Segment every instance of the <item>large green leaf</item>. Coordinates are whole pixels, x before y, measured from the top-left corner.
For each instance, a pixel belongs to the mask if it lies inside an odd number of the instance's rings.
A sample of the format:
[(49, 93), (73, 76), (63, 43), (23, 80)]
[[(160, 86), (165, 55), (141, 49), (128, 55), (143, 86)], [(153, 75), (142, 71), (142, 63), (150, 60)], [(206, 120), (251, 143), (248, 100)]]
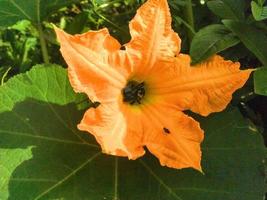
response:
[(208, 8), (215, 14), (224, 19), (242, 20), (245, 18), (244, 11), (245, 5), (245, 1), (243, 0), (211, 0), (213, 1), (208, 1), (207, 4)]
[(39, 23), (55, 10), (68, 5), (75, 2), (80, 2), (77, 0), (56, 0), (58, 1), (50, 0), (17, 0), (0, 0), (0, 26), (6, 26), (11, 25), (20, 20), (25, 19), (29, 20), (35, 23)]
[(264, 95), (267, 96), (267, 67), (263, 67), (265, 68), (260, 68), (255, 71), (254, 74), (254, 81), (255, 93), (260, 95)]
[(190, 51), (190, 55), (192, 60), (192, 64), (195, 64), (204, 60), (215, 54), (235, 45), (240, 41), (232, 32), (223, 25), (218, 24), (214, 24), (214, 25), (207, 26), (199, 31), (194, 37), (192, 41)]
[[(25, 160), (22, 164), (10, 167), (10, 163), (4, 162), (0, 164), (11, 172), (11, 176), (6, 183), (8, 188), (2, 196), (7, 195), (9, 200), (35, 200), (39, 199), (48, 200), (56, 199), (73, 200), (119, 200), (202, 200), (262, 200), (264, 193), (264, 167), (262, 161), (264, 157), (265, 150), (261, 136), (241, 115), (237, 109), (230, 110), (204, 118), (198, 117), (206, 133), (205, 141), (202, 146), (203, 154), (202, 166), (205, 174), (200, 173), (192, 169), (175, 170), (160, 166), (156, 158), (147, 154), (144, 158), (134, 161), (129, 161), (125, 158), (118, 158), (101, 154), (98, 146), (94, 141), (93, 137), (78, 131), (76, 126), (85, 111), (77, 109), (77, 105), (81, 102), (81, 97), (74, 94), (68, 82), (65, 70), (59, 67), (53, 67), (36, 67), (26, 74), (18, 76), (10, 80), (0, 88), (0, 155), (4, 154), (9, 157), (4, 160), (15, 161), (21, 158)], [(16, 149), (25, 150), (31, 148), (31, 159), (24, 158), (20, 152), (16, 156), (4, 153)]]
[(267, 66), (267, 37), (264, 33), (263, 31), (259, 30), (255, 27), (252, 25), (242, 22), (235, 21), (231, 20), (223, 20), (224, 25), (237, 35), (247, 48), (256, 55), (256, 56), (263, 64), (263, 65)]

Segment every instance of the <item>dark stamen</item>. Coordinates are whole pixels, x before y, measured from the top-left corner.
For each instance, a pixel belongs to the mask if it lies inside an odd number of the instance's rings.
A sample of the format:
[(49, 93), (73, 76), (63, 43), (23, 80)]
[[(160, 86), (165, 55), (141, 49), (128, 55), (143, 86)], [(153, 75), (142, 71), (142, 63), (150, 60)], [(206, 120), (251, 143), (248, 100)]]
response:
[(145, 94), (145, 86), (144, 82), (138, 83), (140, 82), (134, 81), (129, 81), (126, 86), (122, 91), (123, 97), (123, 101), (128, 103), (132, 105), (137, 104), (141, 104), (141, 100), (144, 98)]

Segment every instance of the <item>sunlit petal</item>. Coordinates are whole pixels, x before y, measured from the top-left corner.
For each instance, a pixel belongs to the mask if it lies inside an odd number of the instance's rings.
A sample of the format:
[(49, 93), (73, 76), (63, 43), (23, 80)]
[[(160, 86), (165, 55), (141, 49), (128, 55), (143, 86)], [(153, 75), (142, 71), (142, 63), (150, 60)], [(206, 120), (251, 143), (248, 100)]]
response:
[(180, 44), (181, 42), (178, 34), (173, 31), (171, 27), (171, 18), (169, 9), (168, 4), (166, 0), (149, 0), (141, 6), (138, 10), (136, 15), (130, 23), (130, 31), (132, 39), (126, 46), (127, 51), (131, 52), (133, 54), (139, 54), (142, 59), (141, 62), (136, 65), (137, 71), (140, 72), (148, 71), (153, 68), (153, 66), (156, 60), (169, 60), (173, 58), (180, 50)]
[[(147, 147), (160, 161), (161, 165), (179, 169), (189, 167), (191, 167), (201, 171), (201, 155), (200, 144), (204, 138), (203, 131), (200, 127), (198, 122), (182, 113), (176, 106), (165, 104), (161, 105), (160, 104), (152, 106), (148, 106), (144, 108), (144, 112), (146, 116), (145, 125), (147, 127), (152, 127), (146, 130), (144, 141), (144, 143)], [(153, 127), (149, 126), (149, 124), (153, 124)], [(165, 113), (164, 115), (161, 113)]]
[[(84, 34), (76, 35), (72, 36), (57, 28), (55, 28), (57, 35), (59, 41), (61, 45), (61, 52), (64, 58), (68, 65), (69, 78), (72, 85), (75, 91), (79, 92), (83, 92), (87, 93), (90, 98), (95, 98), (95, 92), (101, 93), (108, 92), (107, 88), (116, 88), (121, 89), (124, 85), (126, 81), (126, 76), (122, 68), (118, 67), (122, 65), (120, 62), (124, 62), (126, 59), (119, 52), (120, 44), (113, 38), (108, 33), (107, 29), (103, 29), (99, 31), (90, 31)], [(103, 89), (107, 89), (104, 92)]]
[(225, 60), (219, 56), (214, 56), (207, 61), (193, 67), (190, 67), (190, 56), (180, 54), (177, 58), (176, 63), (169, 68), (165, 73), (160, 75), (160, 80), (155, 80), (153, 86), (153, 93), (160, 96), (167, 101), (171, 103), (175, 103), (180, 106), (182, 110), (188, 109), (205, 116), (213, 112), (222, 111), (229, 103), (231, 101), (233, 92), (242, 87), (249, 77), (252, 70), (239, 70), (240, 64)]
[[(106, 104), (102, 104), (96, 109), (90, 108), (85, 114), (81, 122), (78, 126), (79, 129), (85, 131), (89, 132), (94, 135), (96, 139), (101, 146), (103, 152), (108, 154), (120, 156), (126, 156), (130, 159), (135, 159), (143, 155), (145, 152), (141, 141), (142, 137), (142, 128), (138, 118), (133, 115), (130, 115), (126, 109), (128, 109), (125, 106), (113, 103), (108, 103)], [(124, 109), (123, 113), (121, 109)]]

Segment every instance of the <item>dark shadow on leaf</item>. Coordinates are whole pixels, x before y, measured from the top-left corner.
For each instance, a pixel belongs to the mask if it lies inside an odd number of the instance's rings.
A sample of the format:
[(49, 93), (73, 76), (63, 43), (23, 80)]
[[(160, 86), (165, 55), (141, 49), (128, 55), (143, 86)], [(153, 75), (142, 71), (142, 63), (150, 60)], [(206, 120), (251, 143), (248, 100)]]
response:
[(84, 110), (79, 111), (76, 104), (73, 103), (62, 106), (50, 103), (38, 101), (33, 99), (28, 99), (16, 104), (12, 111), (6, 112), (0, 114), (0, 128), (1, 133), (0, 148), (25, 148), (29, 146), (38, 146), (38, 145), (46, 142), (50, 144), (53, 142), (63, 146), (66, 143), (82, 143), (87, 142), (96, 144), (93, 138), (87, 134), (84, 134), (77, 129), (77, 125), (83, 116)]
[(94, 138), (88, 134), (78, 131), (76, 127), (83, 115), (84, 111), (78, 111), (77, 107), (74, 103), (62, 106), (30, 99), (28, 99), (20, 103), (16, 104), (12, 111), (0, 114), (0, 128), (1, 133), (0, 148), (11, 149), (24, 149), (32, 146), (32, 158), (24, 162), (16, 168), (9, 183), (9, 199), (33, 199), (39, 195), (42, 191), (61, 180), (62, 178), (70, 173), (94, 154), (100, 150), (97, 145)]
[[(138, 199), (155, 200), (166, 200), (175, 199), (190, 200), (196, 199), (200, 200), (215, 199), (240, 199), (244, 200), (259, 199), (262, 195), (264, 178), (259, 169), (264, 152), (259, 146), (262, 141), (256, 134), (246, 129), (247, 123), (242, 122), (242, 117), (238, 111), (230, 111), (200, 120), (202, 126), (206, 132), (206, 137), (203, 146), (203, 158), (202, 163), (205, 175), (191, 169), (177, 170), (160, 166), (156, 158), (149, 154), (138, 161), (129, 161), (125, 158), (119, 158), (117, 162), (113, 156), (108, 156), (101, 153), (93, 137), (78, 131), (76, 127), (85, 112), (78, 109), (76, 104), (59, 105), (28, 99), (20, 103), (16, 104), (12, 111), (0, 113), (0, 148), (7, 149), (24, 149), (32, 147), (32, 158), (24, 161), (14, 170), (8, 183), (9, 200), (26, 200), (39, 199), (48, 200), (53, 199), (76, 200), (111, 200), (115, 198), (123, 200), (134, 200)], [(258, 186), (256, 190), (254, 186)]]

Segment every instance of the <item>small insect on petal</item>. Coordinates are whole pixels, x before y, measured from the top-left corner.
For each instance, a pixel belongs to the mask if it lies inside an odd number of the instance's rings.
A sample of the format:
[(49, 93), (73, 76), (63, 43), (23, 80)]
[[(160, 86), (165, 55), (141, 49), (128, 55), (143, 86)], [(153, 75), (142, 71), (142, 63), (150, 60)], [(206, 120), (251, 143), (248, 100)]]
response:
[(164, 127), (163, 126), (163, 130), (166, 134), (170, 134), (170, 130), (168, 128)]

